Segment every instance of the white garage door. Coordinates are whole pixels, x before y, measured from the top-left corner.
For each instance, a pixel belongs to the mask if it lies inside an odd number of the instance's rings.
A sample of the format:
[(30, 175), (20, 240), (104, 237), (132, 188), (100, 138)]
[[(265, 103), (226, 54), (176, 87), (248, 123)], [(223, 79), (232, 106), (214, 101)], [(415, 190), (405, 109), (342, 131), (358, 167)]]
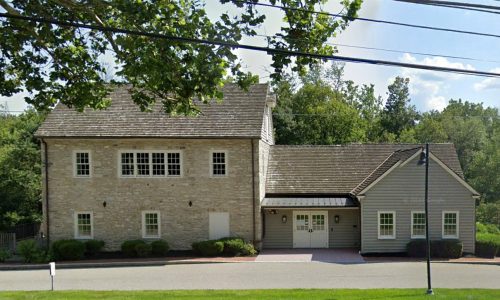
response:
[(209, 239), (217, 239), (230, 236), (229, 235), (229, 213), (227, 212), (210, 212), (209, 215)]

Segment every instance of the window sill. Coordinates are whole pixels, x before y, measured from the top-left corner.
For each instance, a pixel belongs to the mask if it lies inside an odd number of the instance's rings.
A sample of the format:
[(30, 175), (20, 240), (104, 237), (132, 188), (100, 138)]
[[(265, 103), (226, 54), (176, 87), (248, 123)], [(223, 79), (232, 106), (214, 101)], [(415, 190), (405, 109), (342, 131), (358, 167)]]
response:
[(397, 238), (394, 236), (379, 236), (378, 239), (381, 240), (394, 240)]

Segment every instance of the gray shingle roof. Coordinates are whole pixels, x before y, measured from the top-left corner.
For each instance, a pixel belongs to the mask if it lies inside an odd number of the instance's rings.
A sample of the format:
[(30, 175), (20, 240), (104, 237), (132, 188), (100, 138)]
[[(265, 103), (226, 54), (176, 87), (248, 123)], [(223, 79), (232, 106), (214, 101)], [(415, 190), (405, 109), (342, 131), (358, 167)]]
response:
[(308, 207), (312, 208), (313, 207), (356, 207), (357, 203), (351, 198), (341, 197), (301, 197), (280, 197), (276, 198), (265, 198), (260, 206), (267, 208), (280, 207), (299, 207), (303, 208)]
[(263, 124), (263, 117), (266, 100), (268, 93), (268, 84), (259, 84), (251, 86), (248, 92), (243, 91), (233, 84), (226, 84), (222, 90), (224, 94), (224, 100), (221, 104), (214, 101), (211, 105), (200, 105), (203, 114), (195, 117), (178, 116), (172, 117), (162, 112), (161, 103), (157, 103), (152, 112), (142, 112), (133, 102), (126, 86), (119, 87), (109, 94), (113, 104), (108, 109), (99, 111), (89, 109), (81, 113), (60, 104), (51, 112), (36, 133), (36, 137), (175, 137), (189, 138), (194, 137), (219, 138), (251, 137), (260, 138)]
[[(367, 186), (397, 162), (413, 155), (423, 145), (411, 144), (348, 144), (350, 145), (320, 146), (287, 146), (281, 145), (271, 146), (266, 187), (266, 194), (355, 194)], [(430, 151), (458, 175), (463, 178), (463, 174), (453, 144), (431, 144)]]

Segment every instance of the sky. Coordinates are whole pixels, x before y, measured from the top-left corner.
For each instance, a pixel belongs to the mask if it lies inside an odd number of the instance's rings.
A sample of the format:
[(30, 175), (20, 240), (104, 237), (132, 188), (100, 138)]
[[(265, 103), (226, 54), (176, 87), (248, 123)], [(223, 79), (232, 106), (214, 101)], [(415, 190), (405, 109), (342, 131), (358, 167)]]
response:
[[(340, 46), (338, 55), (412, 63), (473, 70), (500, 72), (500, 38), (475, 36), (455, 33), (434, 31), (367, 22), (356, 20), (351, 22), (348, 28), (336, 37), (331, 39), (330, 43), (397, 50), (403, 53), (397, 53), (358, 49)], [(464, 75), (407, 69), (396, 67), (376, 66), (364, 64), (346, 63), (344, 79), (352, 80), (357, 84), (375, 84), (376, 93), (385, 99), (387, 95), (387, 86), (398, 76), (410, 77), (410, 98), (419, 111), (442, 110), (450, 99), (461, 99), (494, 107), (500, 108), (500, 79), (487, 78)], [(497, 34), (500, 27), (500, 15), (480, 12), (397, 2), (392, 0), (365, 0), (358, 14), (361, 17), (407, 23)], [(264, 53), (245, 50), (235, 50), (248, 70), (260, 76), (262, 82), (268, 81), (271, 58)], [(283, 14), (280, 10), (271, 8), (258, 8), (266, 17), (265, 23), (257, 30), (259, 34), (271, 35), (277, 32), (282, 25)], [(237, 12), (232, 4), (221, 5), (217, 0), (206, 0), (208, 14), (215, 19), (222, 11)], [(19, 94), (10, 98), (0, 97), (0, 104), (7, 104), (11, 111), (21, 111), (27, 106), (22, 99), (24, 95)], [(340, 9), (339, 0), (330, 0), (323, 7), (324, 11), (338, 13)], [(243, 39), (242, 43), (249, 43), (257, 45), (266, 46), (262, 37)], [(500, 2), (493, 0), (467, 1), (500, 6)], [(445, 58), (439, 55), (456, 56), (474, 58), (478, 60), (468, 60)], [(408, 52), (417, 52), (435, 54), (435, 56), (412, 54)], [(113, 65), (111, 56), (103, 59)]]

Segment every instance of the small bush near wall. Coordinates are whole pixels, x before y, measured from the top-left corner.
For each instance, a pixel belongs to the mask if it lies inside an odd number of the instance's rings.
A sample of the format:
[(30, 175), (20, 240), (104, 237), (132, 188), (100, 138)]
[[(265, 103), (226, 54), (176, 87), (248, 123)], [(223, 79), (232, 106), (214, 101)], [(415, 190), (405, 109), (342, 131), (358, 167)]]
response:
[(65, 260), (79, 260), (83, 258), (86, 250), (86, 247), (84, 243), (78, 240), (68, 239), (70, 240), (61, 240), (55, 241), (52, 245), (52, 251), (53, 257), (56, 261)]
[(458, 240), (435, 240), (437, 241), (432, 241), (431, 246), (431, 253), (433, 257), (446, 258), (460, 258), (463, 253), (463, 243)]
[(4, 261), (8, 259), (12, 256), (9, 250), (7, 249), (0, 248), (0, 262), (6, 262)]
[(195, 253), (202, 256), (218, 256), (222, 254), (224, 249), (224, 242), (223, 242), (216, 240), (210, 240), (206, 241), (196, 242), (192, 244), (192, 248)]
[(44, 263), (49, 261), (50, 257), (47, 252), (43, 249), (39, 247), (38, 243), (35, 240), (31, 239), (22, 241), (17, 244), (17, 252), (22, 256), (25, 263)]
[(169, 245), (166, 241), (162, 240), (156, 240), (151, 243), (152, 253), (152, 255), (157, 256), (164, 256), (168, 253), (169, 249)]
[[(448, 258), (458, 258), (462, 256), (463, 252), (463, 244), (458, 240), (432, 240), (431, 243), (431, 257)], [(415, 257), (425, 257), (427, 252), (426, 249), (426, 239), (411, 240), (407, 245), (407, 252), (408, 256)]]
[(212, 240), (193, 243), (192, 246), (193, 252), (198, 255), (205, 256), (217, 256), (221, 255), (230, 256), (244, 256), (255, 255), (257, 252), (252, 244), (246, 243), (242, 238), (234, 237), (227, 237), (216, 240)]
[(85, 246), (86, 252), (85, 250), (86, 255), (90, 256), (94, 256), (100, 252), (102, 252), (101, 251), (105, 244), (105, 242), (100, 240), (89, 240), (85, 242)]
[(136, 246), (142, 244), (146, 244), (145, 241), (141, 240), (129, 240), (124, 242), (123, 242), (121, 246), (121, 249), (123, 253), (126, 257), (137, 257), (138, 255), (137, 251), (136, 250)]
[(500, 251), (500, 235), (488, 233), (476, 233), (476, 255), (481, 257), (492, 258), (499, 255)]
[(152, 251), (152, 247), (150, 244), (144, 243), (140, 243), (135, 245), (135, 252), (137, 257), (144, 258), (150, 256)]

